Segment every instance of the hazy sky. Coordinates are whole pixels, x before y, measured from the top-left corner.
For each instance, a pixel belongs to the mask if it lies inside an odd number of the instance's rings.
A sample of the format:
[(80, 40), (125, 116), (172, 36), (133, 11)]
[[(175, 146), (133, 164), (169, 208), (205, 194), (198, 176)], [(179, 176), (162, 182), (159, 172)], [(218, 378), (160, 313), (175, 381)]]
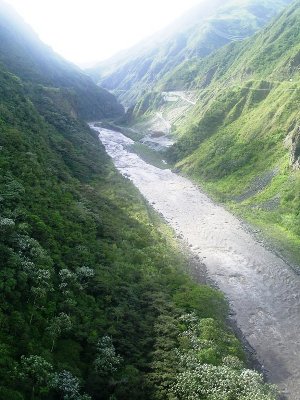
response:
[(34, 29), (43, 41), (50, 45), (53, 49), (71, 61), (81, 65), (107, 58), (120, 50), (129, 47), (162, 28), (175, 19), (192, 6), (205, 0), (5, 0), (12, 4), (23, 17)]

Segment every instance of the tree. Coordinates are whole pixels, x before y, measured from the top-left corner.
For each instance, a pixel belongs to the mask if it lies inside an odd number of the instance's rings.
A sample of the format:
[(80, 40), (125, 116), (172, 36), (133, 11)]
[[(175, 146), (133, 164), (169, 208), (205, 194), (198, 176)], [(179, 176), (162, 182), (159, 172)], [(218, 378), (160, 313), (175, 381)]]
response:
[(63, 372), (53, 374), (51, 382), (51, 387), (58, 391), (62, 394), (64, 400), (91, 400), (90, 396), (85, 394), (81, 395), (80, 392), (80, 382), (78, 378), (73, 376), (69, 371), (61, 371)]
[(55, 341), (63, 332), (67, 332), (71, 330), (72, 326), (72, 322), (70, 316), (64, 313), (60, 313), (59, 315), (53, 318), (50, 325), (47, 329), (52, 339), (51, 353), (53, 351), (54, 347)]
[(84, 289), (88, 285), (88, 281), (93, 278), (95, 274), (94, 270), (88, 267), (84, 266), (77, 268), (76, 272), (77, 276), (82, 288)]
[(22, 250), (21, 268), (26, 273), (29, 285), (30, 285), (30, 293), (28, 301), (32, 303), (33, 309), (30, 316), (30, 323), (31, 325), (34, 313), (34, 310), (41, 306), (51, 291), (53, 291), (52, 278), (52, 270), (46, 265), (49, 264), (49, 259), (45, 252), (37, 241), (27, 236), (18, 235), (18, 248)]
[(27, 357), (23, 355), (18, 366), (16, 371), (17, 377), (31, 388), (31, 400), (35, 399), (36, 394), (45, 393), (49, 391), (49, 381), (51, 377), (52, 369), (53, 369), (51, 364), (41, 357), (36, 355), (31, 355)]
[(221, 326), (212, 318), (200, 319), (194, 313), (184, 315), (179, 319), (185, 329), (178, 337), (179, 341), (179, 348), (177, 348), (179, 371), (176, 376), (176, 381), (171, 388), (171, 394), (180, 400), (190, 399), (191, 400), (222, 400), (226, 399), (237, 400), (277, 400), (277, 395), (273, 386), (264, 384), (263, 376), (256, 372), (246, 369), (239, 358), (238, 343), (234, 337), (230, 334), (221, 330)]
[(97, 348), (97, 356), (94, 363), (97, 373), (101, 375), (106, 375), (111, 374), (117, 371), (122, 361), (122, 357), (116, 354), (116, 351), (111, 338), (107, 336), (105, 336), (98, 341)]

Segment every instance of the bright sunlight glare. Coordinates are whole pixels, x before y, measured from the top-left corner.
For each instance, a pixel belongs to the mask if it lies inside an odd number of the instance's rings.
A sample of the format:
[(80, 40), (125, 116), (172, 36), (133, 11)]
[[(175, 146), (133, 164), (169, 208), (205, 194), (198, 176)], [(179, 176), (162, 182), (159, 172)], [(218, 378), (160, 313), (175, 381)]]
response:
[(88, 66), (95, 62), (108, 58), (114, 54), (135, 44), (166, 26), (190, 8), (204, 0), (91, 0), (5, 0), (13, 6), (19, 13), (32, 27), (39, 35), (42, 40), (67, 59), (81, 66)]

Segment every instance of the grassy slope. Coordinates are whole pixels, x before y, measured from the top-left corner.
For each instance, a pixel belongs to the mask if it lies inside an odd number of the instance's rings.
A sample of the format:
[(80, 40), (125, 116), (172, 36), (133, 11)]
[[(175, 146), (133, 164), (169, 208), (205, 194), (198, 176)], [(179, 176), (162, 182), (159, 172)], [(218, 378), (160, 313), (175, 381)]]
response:
[(296, 261), (300, 262), (298, 249), (300, 244), (299, 217), (300, 203), (299, 199), (300, 175), (296, 167), (299, 154), (299, 129), (300, 77), (299, 73), (300, 61), (299, 57), (300, 49), (299, 43), (300, 35), (299, 23), (300, 19), (299, 2), (298, 0), (284, 14), (262, 33), (242, 44), (232, 45), (210, 57), (205, 64), (197, 64), (198, 74), (193, 83), (199, 87), (200, 98), (196, 110), (180, 129), (178, 133), (181, 137), (178, 143), (171, 151), (171, 159), (176, 160), (181, 169), (203, 184), (218, 198), (226, 202), (235, 210), (261, 226), (274, 237), (293, 250)]

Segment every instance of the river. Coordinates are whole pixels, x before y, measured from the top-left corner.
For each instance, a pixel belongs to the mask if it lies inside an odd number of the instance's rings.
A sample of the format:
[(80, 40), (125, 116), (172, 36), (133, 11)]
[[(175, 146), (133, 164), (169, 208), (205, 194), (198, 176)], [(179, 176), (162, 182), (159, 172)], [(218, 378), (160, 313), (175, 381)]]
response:
[(256, 352), (258, 360), (268, 372), (269, 381), (277, 384), (288, 400), (300, 400), (300, 277), (280, 258), (267, 249), (247, 231), (241, 221), (220, 206), (215, 204), (207, 195), (187, 179), (167, 170), (162, 170), (148, 164), (127, 149), (134, 142), (120, 133), (92, 126), (99, 134), (99, 137), (118, 170), (133, 182), (143, 195), (178, 234), (188, 243), (192, 250), (203, 262), (206, 266), (209, 276), (225, 294), (229, 301), (237, 324), (246, 339)]

